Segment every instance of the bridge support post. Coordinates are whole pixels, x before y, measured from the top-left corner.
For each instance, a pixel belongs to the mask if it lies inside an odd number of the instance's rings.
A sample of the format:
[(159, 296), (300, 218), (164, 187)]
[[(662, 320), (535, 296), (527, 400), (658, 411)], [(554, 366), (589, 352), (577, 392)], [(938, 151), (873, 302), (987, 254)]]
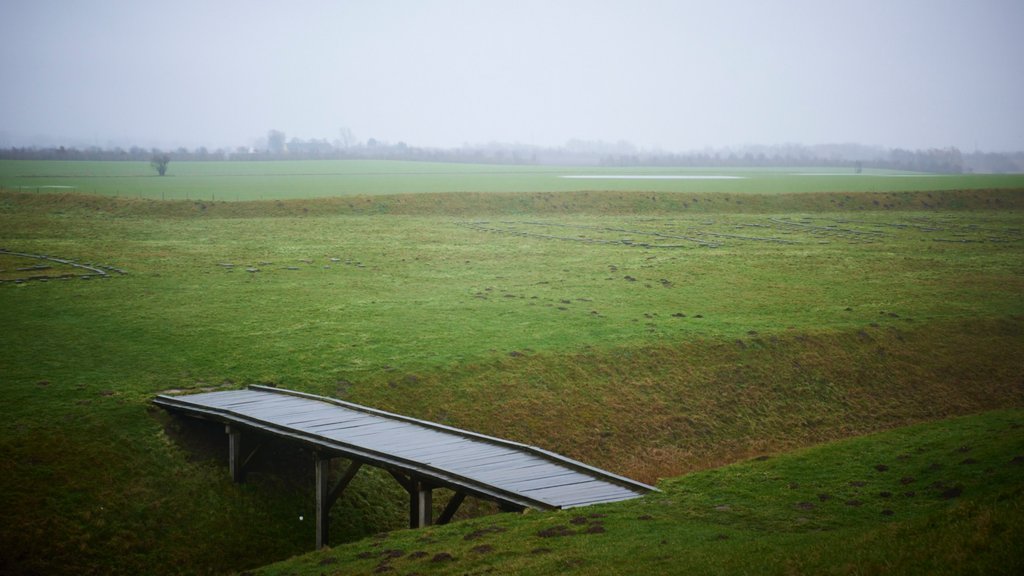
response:
[(349, 466), (335, 486), (331, 488), (329, 481), (331, 456), (317, 452), (315, 456), (316, 504), (316, 550), (329, 545), (329, 514), (331, 508), (354, 477), (363, 464), (354, 460)]
[(330, 506), (329, 497), (330, 489), (329, 484), (330, 458), (317, 452), (315, 456), (315, 469), (316, 541), (316, 549), (320, 549), (329, 544), (329, 516)]
[(424, 482), (415, 478), (411, 478), (409, 483), (410, 507), (410, 528), (421, 528), (432, 524), (432, 488)]
[(237, 428), (227, 425), (224, 431), (228, 434), (229, 444), (229, 470), (232, 480), (236, 483), (244, 483), (245, 479), (245, 473), (241, 450), (242, 446), (242, 440), (241, 431)]

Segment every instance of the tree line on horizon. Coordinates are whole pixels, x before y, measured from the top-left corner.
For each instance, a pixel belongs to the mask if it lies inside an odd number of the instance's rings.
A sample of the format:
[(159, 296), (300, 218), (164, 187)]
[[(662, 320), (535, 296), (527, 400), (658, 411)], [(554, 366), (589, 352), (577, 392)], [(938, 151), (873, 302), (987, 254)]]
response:
[(622, 167), (837, 167), (889, 169), (936, 173), (1024, 173), (1024, 152), (962, 152), (955, 147), (920, 150), (890, 149), (853, 144), (744, 146), (681, 153), (641, 150), (624, 141), (614, 142), (571, 140), (561, 147), (547, 147), (518, 144), (494, 143), (448, 148), (419, 147), (400, 142), (393, 144), (371, 138), (365, 142), (356, 142), (350, 138), (329, 142), (325, 139), (286, 139), (283, 132), (271, 130), (260, 146), (210, 149), (202, 146), (190, 150), (182, 147), (171, 150), (133, 146), (128, 148), (91, 146), (83, 148), (61, 146), (0, 148), (0, 160), (15, 160), (146, 161), (162, 158), (164, 167), (168, 161), (248, 161), (369, 159), (527, 165), (580, 165)]

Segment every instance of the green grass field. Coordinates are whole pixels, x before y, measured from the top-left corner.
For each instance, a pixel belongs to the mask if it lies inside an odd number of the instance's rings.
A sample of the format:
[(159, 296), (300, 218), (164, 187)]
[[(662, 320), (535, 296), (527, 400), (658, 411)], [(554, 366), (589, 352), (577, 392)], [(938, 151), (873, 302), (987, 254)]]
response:
[[(936, 175), (870, 170), (858, 175), (847, 169), (797, 169), (604, 168), (461, 164), (379, 161), (185, 162), (171, 162), (166, 176), (160, 178), (147, 162), (22, 161), (0, 161), (0, 188), (41, 193), (69, 191), (88, 194), (167, 200), (272, 200), (341, 196), (465, 192), (564, 192), (590, 190), (675, 192), (777, 193), (782, 192), (885, 192), (934, 190), (1016, 188), (1024, 187), (1024, 175)], [(718, 180), (690, 179), (576, 179), (563, 176), (722, 176), (730, 178)]]
[[(221, 431), (181, 423), (149, 405), (155, 393), (265, 383), (337, 397), (544, 447), (646, 482), (662, 482), (664, 501), (657, 497), (594, 511), (606, 515), (606, 533), (536, 543), (534, 535), (552, 523), (576, 529), (574, 512), (489, 517), (430, 531), (438, 546), (414, 544), (419, 534), (395, 535), (408, 555), (421, 548), (433, 555), (418, 564), (404, 556), (393, 563), (405, 573), (546, 573), (605, 565), (609, 574), (641, 557), (652, 573), (673, 573), (672, 558), (692, 558), (691, 570), (929, 573), (936, 562), (989, 574), (1008, 559), (1007, 538), (1020, 540), (1020, 476), (997, 464), (1020, 455), (1020, 411), (985, 416), (715, 471), (717, 466), (960, 415), (1024, 408), (1024, 186), (982, 177), (851, 176), (857, 183), (905, 182), (908, 188), (803, 192), (804, 177), (775, 175), (734, 181), (591, 181), (622, 184), (622, 189), (545, 189), (566, 184), (547, 169), (366, 164), (358, 168), (376, 184), (347, 188), (337, 163), (301, 163), (324, 179), (298, 175), (295, 163), (171, 164), (171, 175), (149, 177), (147, 165), (0, 163), (0, 248), (125, 271), (106, 278), (60, 278), (83, 270), (55, 262), (0, 252), (0, 573), (217, 574), (248, 570), (310, 550), (313, 540), (310, 455), (283, 447), (257, 464), (249, 485), (235, 486), (227, 479)], [(266, 573), (372, 572), (383, 558), (359, 555), (393, 546), (388, 539), (359, 539), (402, 526), (406, 514), (400, 488), (385, 473), (361, 472), (336, 508), (332, 528), (337, 554), (310, 556)], [(839, 505), (857, 497), (844, 483), (883, 463), (928, 482), (962, 483), (964, 498), (901, 501), (894, 517), (882, 516), (874, 496), (862, 507)], [(99, 196), (65, 189), (11, 190), (17, 180), (73, 182), (91, 169)], [(492, 551), (478, 554), (463, 533), (500, 525), (506, 531), (486, 536)], [(197, 189), (218, 199), (158, 200)], [(947, 453), (958, 445), (973, 445), (976, 452), (955, 461)], [(939, 460), (950, 475), (909, 470)], [(465, 516), (487, 514), (487, 504), (472, 504)], [(836, 496), (837, 502), (815, 501), (818, 489)], [(459, 561), (427, 563), (444, 551)], [(894, 542), (909, 541), (918, 552), (905, 553)], [(983, 463), (971, 468), (958, 462), (969, 456)], [(863, 488), (897, 493), (888, 483)], [(718, 191), (723, 182), (751, 188)]]

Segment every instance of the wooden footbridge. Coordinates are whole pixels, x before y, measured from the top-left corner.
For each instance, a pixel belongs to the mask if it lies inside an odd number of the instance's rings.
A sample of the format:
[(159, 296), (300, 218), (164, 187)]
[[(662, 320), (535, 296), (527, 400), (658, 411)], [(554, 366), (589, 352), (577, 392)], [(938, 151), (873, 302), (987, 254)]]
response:
[[(244, 482), (246, 465), (253, 455), (242, 454), (242, 434), (248, 432), (300, 442), (313, 450), (316, 482), (316, 548), (328, 545), (330, 508), (363, 464), (386, 469), (408, 492), (410, 500), (410, 527), (432, 525), (432, 491), (438, 487), (455, 491), (436, 523), (448, 523), (467, 495), (496, 502), (505, 510), (541, 509), (554, 510), (636, 498), (657, 489), (539, 448), (329, 398), (293, 391), (254, 385), (243, 390), (222, 391), (180, 396), (158, 395), (153, 402), (171, 411), (224, 423), (229, 442), (229, 471), (236, 482)], [(335, 485), (329, 484), (330, 461), (338, 456), (351, 462)]]

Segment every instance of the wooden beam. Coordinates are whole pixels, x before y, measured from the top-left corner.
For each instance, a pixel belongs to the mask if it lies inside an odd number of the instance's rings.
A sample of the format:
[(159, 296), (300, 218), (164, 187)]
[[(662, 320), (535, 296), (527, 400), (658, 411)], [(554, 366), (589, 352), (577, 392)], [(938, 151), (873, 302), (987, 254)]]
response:
[(316, 523), (316, 549), (321, 549), (329, 544), (329, 527), (330, 493), (329, 487), (330, 457), (317, 452), (315, 456), (315, 477)]
[(411, 478), (407, 477), (396, 471), (391, 469), (387, 469), (388, 473), (408, 492), (411, 491)]
[(242, 464), (243, 470), (248, 468), (250, 463), (263, 446), (265, 442), (259, 442), (250, 452)]
[(525, 507), (521, 505), (512, 503), (507, 501), (498, 501), (499, 509), (502, 512), (509, 512), (520, 513), (524, 511)]
[(454, 493), (442, 513), (437, 520), (437, 524), (442, 525), (449, 523), (451, 521), (458, 509), (466, 498), (466, 494), (460, 491)]
[(352, 461), (351, 463), (342, 476), (338, 483), (330, 492), (328, 496), (328, 509), (334, 504), (362, 466), (362, 463), (358, 461)]

